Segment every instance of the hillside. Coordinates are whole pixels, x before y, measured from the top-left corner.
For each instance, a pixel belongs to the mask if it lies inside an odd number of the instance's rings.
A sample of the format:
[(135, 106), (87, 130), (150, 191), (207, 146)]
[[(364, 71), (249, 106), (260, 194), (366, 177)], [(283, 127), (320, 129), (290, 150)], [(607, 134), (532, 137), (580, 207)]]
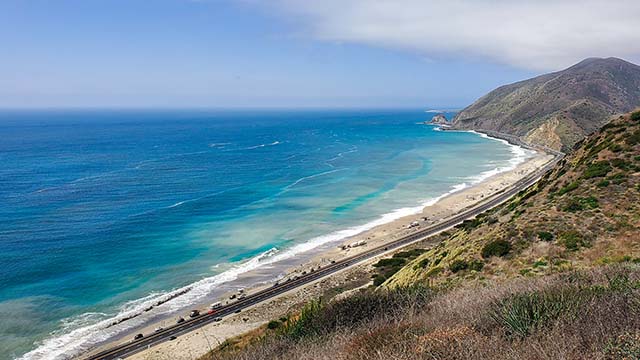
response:
[(492, 130), (524, 137), (527, 142), (542, 144), (559, 150), (567, 150), (584, 137), (603, 126), (611, 115), (629, 112), (640, 105), (640, 67), (617, 58), (590, 58), (562, 71), (543, 75), (527, 80), (500, 87), (484, 96), (460, 112), (454, 119), (454, 126), (461, 129)]
[(640, 111), (613, 120), (598, 132), (577, 144), (576, 149), (542, 179), (510, 201), (460, 225), (450, 232), (440, 234), (441, 243), (431, 248), (402, 251), (374, 265), (373, 275), (381, 286), (330, 302), (313, 301), (297, 313), (284, 316), (252, 334), (225, 342), (205, 359), (533, 359), (640, 359), (640, 190)]
[[(458, 226), (451, 236), (434, 248), (422, 254), (387, 281), (385, 286), (402, 286), (420, 282), (458, 281), (462, 278), (485, 278), (550, 273), (572, 269), (588, 268), (595, 265), (621, 261), (640, 260), (640, 119), (632, 120), (627, 116), (614, 119), (599, 132), (587, 138), (551, 172), (533, 186), (525, 190), (509, 202)], [(469, 271), (472, 265), (482, 271)]]

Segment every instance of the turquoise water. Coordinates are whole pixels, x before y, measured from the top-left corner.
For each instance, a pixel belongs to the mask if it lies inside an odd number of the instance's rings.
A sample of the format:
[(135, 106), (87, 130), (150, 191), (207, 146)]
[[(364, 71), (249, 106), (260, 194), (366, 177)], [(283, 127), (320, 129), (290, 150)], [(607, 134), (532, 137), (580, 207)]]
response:
[(279, 261), (416, 211), (426, 203), (521, 161), (525, 153), (517, 148), (467, 132), (445, 132), (418, 123), (431, 117), (420, 110), (292, 111), (95, 111), (1, 112), (0, 123), (0, 241), (0, 358), (67, 358), (132, 326), (105, 327), (116, 318), (133, 314), (175, 290), (184, 289), (186, 293), (157, 309), (158, 315), (169, 314), (196, 302), (206, 301), (213, 292), (243, 272)]

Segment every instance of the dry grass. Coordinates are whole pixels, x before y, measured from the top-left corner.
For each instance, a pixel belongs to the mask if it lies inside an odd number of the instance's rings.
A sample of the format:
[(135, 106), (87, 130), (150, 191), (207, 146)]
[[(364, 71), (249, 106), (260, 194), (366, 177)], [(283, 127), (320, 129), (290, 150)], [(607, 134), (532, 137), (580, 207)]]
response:
[[(400, 359), (621, 359), (640, 350), (640, 268), (636, 265), (612, 265), (585, 271), (492, 283), (484, 286), (460, 287), (452, 290), (428, 292), (423, 289), (417, 295), (414, 288), (371, 292), (355, 300), (347, 298), (322, 307), (305, 323), (313, 330), (300, 337), (274, 330), (243, 349), (231, 351), (219, 350), (209, 355), (208, 359), (329, 359), (333, 360)], [(503, 312), (509, 310), (518, 324), (524, 323), (531, 327), (525, 332), (515, 332), (511, 322), (494, 315)], [(535, 299), (537, 301), (514, 301), (521, 298)], [(364, 302), (371, 302), (373, 306), (364, 306)]]

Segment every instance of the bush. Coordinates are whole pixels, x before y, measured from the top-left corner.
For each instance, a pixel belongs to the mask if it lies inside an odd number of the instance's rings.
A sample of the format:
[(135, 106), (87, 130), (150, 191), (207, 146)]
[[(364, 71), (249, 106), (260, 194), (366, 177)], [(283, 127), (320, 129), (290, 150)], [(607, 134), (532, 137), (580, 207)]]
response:
[(395, 267), (405, 265), (406, 261), (404, 258), (392, 257), (394, 258), (387, 258), (379, 260), (376, 264), (372, 265), (375, 267), (388, 267), (386, 266)]
[(511, 249), (511, 245), (508, 241), (504, 240), (495, 240), (485, 245), (482, 250), (481, 254), (483, 258), (487, 258), (495, 256), (501, 257), (507, 255)]
[(581, 234), (576, 231), (569, 231), (564, 233), (560, 237), (560, 243), (565, 246), (566, 249), (573, 251), (577, 250), (581, 247), (587, 246), (588, 245), (583, 238)]
[(621, 145), (617, 144), (611, 144), (609, 148), (612, 152), (617, 153), (623, 150), (623, 147)]
[(594, 209), (599, 207), (598, 199), (592, 196), (588, 197), (577, 197), (569, 199), (562, 208), (563, 211), (570, 212), (574, 212), (581, 211), (587, 209)]
[(628, 136), (625, 140), (626, 143), (632, 146), (637, 144), (640, 143), (640, 130), (636, 130), (636, 131), (628, 135)]
[(607, 175), (611, 171), (611, 167), (608, 161), (600, 161), (593, 163), (589, 164), (587, 168), (583, 174), (583, 177), (586, 179), (597, 177), (603, 177)]
[(277, 320), (271, 320), (273, 321), (269, 321), (268, 325), (267, 323), (267, 328), (273, 330), (279, 328), (281, 324), (281, 322)]
[(480, 260), (474, 259), (469, 262), (469, 267), (468, 265), (469, 270), (476, 271), (482, 271), (484, 264), (485, 263)]
[(278, 335), (289, 340), (297, 341), (303, 339), (326, 335), (340, 329), (353, 329), (362, 324), (377, 318), (382, 318), (405, 312), (411, 307), (423, 307), (432, 299), (433, 293), (429, 288), (422, 286), (401, 287), (393, 290), (381, 290), (373, 292), (357, 293), (346, 298), (325, 304), (318, 300), (311, 301), (304, 306), (298, 316), (289, 320), (278, 329)]
[(373, 285), (377, 287), (383, 284), (387, 279), (384, 275), (380, 274), (376, 274), (378, 275), (375, 275), (373, 281)]
[(562, 188), (558, 191), (558, 195), (563, 195), (578, 188), (578, 187), (580, 183), (579, 181), (574, 181)]
[(393, 256), (393, 258), (405, 258), (412, 259), (417, 257), (426, 251), (425, 249), (415, 248), (417, 249), (413, 249), (396, 253)]
[(606, 187), (610, 185), (610, 181), (608, 180), (602, 180), (595, 185), (598, 185), (596, 186), (601, 188)]
[(552, 241), (554, 237), (552, 233), (544, 231), (541, 231), (537, 234), (539, 239), (543, 241)]
[(454, 260), (449, 266), (450, 271), (454, 273), (465, 270), (469, 267), (469, 265), (466, 261), (462, 260)]
[(624, 159), (618, 158), (616, 158), (611, 160), (611, 165), (612, 165), (617, 168), (624, 170), (626, 170), (629, 166), (631, 164), (627, 163)]
[(581, 296), (580, 292), (574, 289), (553, 289), (545, 291), (513, 295), (501, 301), (494, 303), (490, 312), (490, 316), (500, 325), (506, 329), (510, 334), (524, 337), (530, 334), (534, 330), (546, 325), (556, 320), (561, 316), (576, 313), (581, 310), (581, 306), (585, 301), (586, 296)]
[(640, 121), (640, 111), (636, 111), (634, 112), (630, 115), (630, 119), (636, 121)]
[(430, 262), (431, 261), (427, 258), (425, 258), (418, 262), (418, 266), (422, 268), (425, 268), (429, 266)]

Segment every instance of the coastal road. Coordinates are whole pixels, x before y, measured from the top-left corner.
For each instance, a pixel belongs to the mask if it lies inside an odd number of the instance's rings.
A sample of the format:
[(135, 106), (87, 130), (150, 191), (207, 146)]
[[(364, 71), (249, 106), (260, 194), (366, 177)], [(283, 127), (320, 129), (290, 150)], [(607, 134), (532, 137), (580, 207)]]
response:
[(333, 263), (319, 269), (259, 291), (235, 302), (217, 309), (214, 314), (202, 314), (194, 318), (189, 319), (182, 323), (173, 325), (155, 333), (147, 335), (141, 339), (122, 344), (85, 358), (87, 360), (107, 360), (127, 357), (158, 344), (199, 328), (207, 324), (214, 322), (216, 318), (227, 316), (292, 290), (303, 286), (362, 262), (398, 249), (446, 230), (506, 201), (522, 190), (532, 185), (557, 164), (563, 157), (563, 153), (554, 153), (555, 158), (544, 166), (521, 179), (512, 185), (489, 197), (477, 204), (437, 224), (432, 225), (396, 240)]

